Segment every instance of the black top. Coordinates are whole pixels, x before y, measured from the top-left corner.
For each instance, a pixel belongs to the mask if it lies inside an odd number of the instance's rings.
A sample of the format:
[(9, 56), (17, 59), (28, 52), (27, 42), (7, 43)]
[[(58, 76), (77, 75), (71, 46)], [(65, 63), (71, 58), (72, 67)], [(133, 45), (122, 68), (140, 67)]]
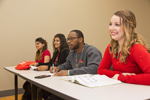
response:
[[(70, 50), (68, 48), (64, 48), (59, 54), (58, 60), (55, 66), (57, 66), (64, 63), (65, 61), (66, 63), (66, 59), (68, 55)], [(58, 56), (57, 53), (53, 53), (53, 56), (51, 60), (49, 61), (51, 62), (45, 63), (39, 63), (39, 65), (37, 66), (44, 65), (48, 65), (48, 71), (52, 65), (52, 63), (53, 65), (57, 56)]]

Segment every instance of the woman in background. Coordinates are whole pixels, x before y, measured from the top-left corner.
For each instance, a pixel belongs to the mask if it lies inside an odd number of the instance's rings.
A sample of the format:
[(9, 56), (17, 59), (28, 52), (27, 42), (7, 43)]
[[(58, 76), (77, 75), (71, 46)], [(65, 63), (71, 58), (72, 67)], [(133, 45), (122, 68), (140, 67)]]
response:
[[(35, 42), (36, 47), (37, 51), (36, 52), (35, 61), (41, 63), (48, 63), (51, 59), (51, 55), (49, 51), (48, 49), (47, 51), (47, 43), (45, 39), (44, 41), (44, 39), (40, 37), (36, 39)], [(26, 81), (23, 86), (23, 87), (25, 91), (22, 97), (22, 100), (31, 100), (31, 84), (27, 81)], [(30, 65), (34, 66), (36, 64), (34, 63)]]
[[(107, 47), (104, 54), (103, 58), (99, 66), (98, 70), (98, 74), (105, 75), (106, 75), (111, 78), (122, 81), (123, 82), (129, 83), (146, 85), (150, 85), (150, 49), (146, 47), (146, 43), (145, 42), (139, 35), (140, 34), (135, 33), (136, 23), (135, 15), (130, 11), (126, 10), (122, 11), (117, 11), (111, 18), (109, 26), (109, 30), (111, 38), (111, 42), (110, 43)], [(113, 66), (113, 70), (110, 70), (111, 65)]]
[(37, 51), (36, 53), (35, 60), (36, 62), (43, 63), (47, 63), (51, 60), (51, 56), (49, 50), (47, 50), (47, 44), (46, 40), (45, 40), (41, 38), (37, 38), (35, 43)]
[(53, 64), (56, 66), (60, 65), (58, 64), (62, 64), (67, 61), (66, 60), (66, 59), (69, 53), (69, 51), (68, 44), (67, 44), (65, 36), (62, 34), (57, 34), (54, 36), (53, 43), (53, 49), (54, 51), (53, 56), (49, 63), (41, 63), (39, 62), (34, 65), (38, 66), (38, 70), (42, 71), (45, 70), (49, 70), (49, 69), (52, 65)]
[[(38, 62), (30, 65), (37, 66), (38, 66), (38, 70), (40, 71), (49, 70), (52, 65), (54, 64), (54, 66), (57, 66), (64, 63), (65, 61), (66, 63), (66, 59), (68, 55), (70, 50), (69, 51), (68, 45), (66, 41), (66, 39), (64, 35), (62, 34), (57, 34), (54, 36), (53, 43), (53, 49), (54, 53), (53, 51), (53, 56), (49, 63), (46, 63)], [(40, 89), (37, 91), (41, 92), (42, 94), (42, 96), (44, 99), (45, 100), (52, 94), (44, 90), (42, 90), (42, 93), (41, 90)]]
[[(40, 69), (44, 68), (46, 68), (42, 70), (50, 69), (50, 68), (52, 65), (53, 63), (55, 67), (56, 66), (57, 66), (64, 63), (65, 61), (66, 63), (66, 59), (68, 55), (70, 50), (69, 51), (68, 45), (66, 41), (66, 39), (64, 35), (62, 34), (57, 34), (54, 36), (53, 43), (53, 49), (54, 51), (53, 56), (51, 60), (47, 66), (45, 63), (38, 63), (38, 65)], [(46, 99), (52, 94), (44, 90), (42, 90), (41, 94), (42, 92), (42, 98), (43, 96), (44, 100), (48, 100)]]
[[(43, 63), (48, 64), (51, 59), (51, 55), (49, 51), (48, 49), (47, 51), (47, 44), (46, 40), (45, 40), (41, 38), (37, 38), (35, 41), (35, 43), (37, 50), (35, 58), (35, 61), (38, 63), (34, 63), (30, 65), (33, 66), (37, 66), (40, 62), (42, 64)], [(45, 66), (44, 66), (41, 68), (42, 67), (38, 68), (36, 69), (39, 70), (39, 71), (45, 69), (46, 70)]]

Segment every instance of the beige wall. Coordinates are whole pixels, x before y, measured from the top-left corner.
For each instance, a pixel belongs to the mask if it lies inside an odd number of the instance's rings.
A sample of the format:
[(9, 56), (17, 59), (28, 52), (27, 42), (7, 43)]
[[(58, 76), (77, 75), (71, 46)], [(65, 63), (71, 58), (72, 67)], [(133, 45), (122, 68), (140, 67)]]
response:
[[(0, 0), (0, 44), (1, 42), (0, 51), (0, 91), (6, 90), (13, 89), (14, 83), (14, 75), (4, 70), (3, 67), (16, 65), (22, 61), (27, 61), (34, 60), (35, 52), (36, 51), (34, 43), (35, 39), (40, 36), (47, 40), (49, 46), (49, 50), (50, 50), (52, 54), (52, 39), (56, 33), (62, 33), (67, 36), (69, 32), (73, 29), (78, 29), (84, 32), (85, 40), (86, 43), (91, 44), (95, 46), (103, 53), (110, 40), (108, 32), (108, 26), (110, 18), (114, 12), (118, 10), (122, 10), (126, 9), (130, 10), (134, 12), (136, 16), (138, 25), (136, 29), (138, 33), (142, 34), (150, 45), (150, 29), (149, 31), (150, 23), (150, 0)], [(24, 81), (19, 78), (19, 88), (21, 88)]]

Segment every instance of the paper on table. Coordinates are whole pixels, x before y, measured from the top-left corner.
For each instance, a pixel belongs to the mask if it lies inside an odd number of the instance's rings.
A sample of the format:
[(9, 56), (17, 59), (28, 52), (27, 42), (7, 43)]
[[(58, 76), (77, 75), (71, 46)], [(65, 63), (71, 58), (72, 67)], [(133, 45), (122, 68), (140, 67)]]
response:
[(96, 87), (110, 85), (121, 83), (123, 83), (121, 81), (112, 79), (104, 75), (97, 75), (99, 74), (95, 75), (85, 74), (84, 75), (70, 76), (63, 78), (61, 78), (61, 79), (69, 81), (83, 85), (89, 87)]
[(34, 70), (38, 68), (34, 66), (30, 66), (31, 68), (30, 69)]
[(44, 74), (47, 75), (54, 75), (56, 73), (50, 73), (48, 74)]

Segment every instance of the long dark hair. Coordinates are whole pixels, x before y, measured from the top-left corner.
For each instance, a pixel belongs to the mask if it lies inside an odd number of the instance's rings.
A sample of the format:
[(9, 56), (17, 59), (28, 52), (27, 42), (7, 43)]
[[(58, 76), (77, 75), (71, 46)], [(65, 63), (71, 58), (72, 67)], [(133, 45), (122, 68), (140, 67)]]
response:
[(57, 49), (58, 48), (55, 48), (54, 42), (56, 37), (58, 37), (60, 40), (60, 48), (59, 46), (60, 50), (60, 53), (64, 48), (68, 48), (69, 50), (68, 45), (66, 41), (66, 39), (64, 35), (60, 33), (59, 33), (55, 35), (53, 41), (53, 48), (54, 54), (58, 54), (59, 53)]
[(39, 50), (36, 51), (36, 53), (35, 61), (38, 60), (39, 61), (42, 57), (43, 52), (47, 49), (47, 43), (45, 39), (44, 41), (44, 39), (40, 37), (36, 39), (35, 42), (39, 42), (43, 44), (44, 44), (42, 51), (42, 52), (41, 54)]

